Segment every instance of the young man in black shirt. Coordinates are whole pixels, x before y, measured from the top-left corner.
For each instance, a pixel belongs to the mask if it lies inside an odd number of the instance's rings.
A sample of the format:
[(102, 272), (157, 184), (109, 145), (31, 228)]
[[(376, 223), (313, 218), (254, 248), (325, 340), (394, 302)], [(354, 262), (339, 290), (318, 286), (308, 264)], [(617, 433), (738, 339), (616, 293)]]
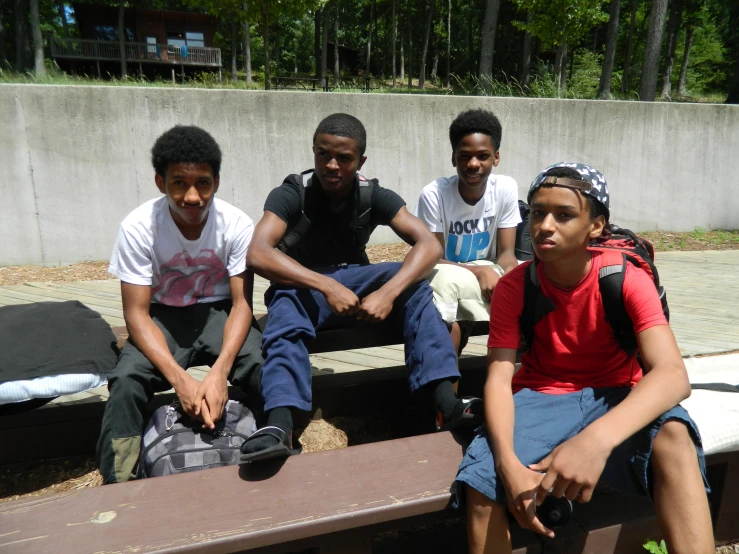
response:
[[(334, 114), (321, 121), (313, 137), (315, 170), (287, 177), (281, 186), (270, 193), (247, 255), (247, 266), (273, 283), (264, 298), (270, 315), (263, 336), (264, 362), (261, 388), (269, 421), (242, 446), (242, 462), (287, 456), (296, 453), (292, 448), (292, 409), (309, 410), (311, 406), (311, 367), (306, 343), (315, 338), (317, 329), (395, 320), (402, 323), (411, 391), (426, 387), (434, 392), (440, 429), (481, 422), (482, 405), (479, 399), (457, 398), (453, 385), (459, 378), (456, 355), (446, 328), (434, 306), (432, 292), (425, 278), (443, 254), (440, 244), (421, 221), (407, 211), (404, 201), (393, 191), (380, 187), (376, 180), (368, 181), (357, 173), (365, 162), (366, 132), (361, 122), (348, 114)], [(389, 225), (398, 236), (413, 246), (403, 263), (369, 264), (364, 248), (377, 225)]]

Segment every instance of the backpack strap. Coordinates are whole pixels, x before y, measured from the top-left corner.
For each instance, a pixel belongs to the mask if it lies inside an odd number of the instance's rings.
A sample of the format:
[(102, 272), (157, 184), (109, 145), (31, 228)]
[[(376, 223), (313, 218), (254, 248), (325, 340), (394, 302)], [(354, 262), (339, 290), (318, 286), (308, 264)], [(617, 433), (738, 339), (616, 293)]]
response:
[(537, 268), (540, 260), (536, 259), (529, 264), (524, 273), (524, 299), (522, 311), (519, 319), (519, 323), (524, 349), (529, 350), (533, 343), (534, 331), (533, 333), (534, 326), (542, 320), (547, 315), (556, 309), (551, 300), (542, 293)]
[(303, 186), (299, 186), (300, 204), (301, 216), (297, 223), (288, 231), (278, 245), (278, 249), (284, 253), (300, 241), (308, 231), (312, 223), (305, 214), (305, 199), (306, 189), (312, 185), (314, 172), (311, 169), (293, 177)]
[(354, 220), (352, 223), (354, 230), (357, 230), (367, 226), (370, 222), (371, 210), (372, 186), (370, 181), (369, 181), (363, 176), (357, 173), (358, 191), (358, 199), (355, 205), (355, 215)]
[[(633, 328), (633, 324), (625, 308), (623, 297), (623, 287), (628, 259), (626, 254), (622, 253), (617, 257), (621, 258), (619, 263), (604, 265), (599, 269), (599, 287), (606, 318), (614, 333), (614, 337), (621, 347), (630, 355), (634, 354), (637, 349), (637, 343)], [(616, 256), (613, 256), (615, 262)]]

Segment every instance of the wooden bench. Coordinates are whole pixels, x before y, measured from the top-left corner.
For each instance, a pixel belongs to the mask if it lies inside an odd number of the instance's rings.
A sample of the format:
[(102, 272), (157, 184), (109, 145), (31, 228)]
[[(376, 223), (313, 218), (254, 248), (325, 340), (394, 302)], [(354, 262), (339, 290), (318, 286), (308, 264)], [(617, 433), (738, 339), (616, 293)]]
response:
[[(464, 448), (450, 433), (436, 433), (292, 457), (281, 463), (216, 469), (82, 490), (0, 504), (0, 551), (9, 553), (158, 552), (228, 553), (232, 552), (285, 553), (317, 548), (318, 552), (381, 553), (421, 551), (436, 552), (462, 552), (466, 550), (463, 516), (450, 508), (451, 488)], [(517, 553), (562, 552), (643, 552), (641, 546), (647, 538), (660, 538), (650, 501), (601, 491), (588, 506), (576, 506), (572, 521), (553, 541), (514, 527), (514, 545)], [(739, 537), (735, 500), (739, 491), (739, 453), (711, 458), (712, 477), (723, 494), (712, 496), (717, 540), (724, 542)], [(411, 534), (392, 532), (410, 528)]]
[[(28, 412), (0, 417), (0, 444), (13, 444), (14, 448), (0, 449), (0, 465), (36, 461), (42, 459), (74, 456), (94, 453), (105, 404), (97, 399), (66, 405), (49, 407), (45, 406)], [(370, 399), (380, 397), (402, 406), (411, 400), (407, 392), (407, 371), (404, 364), (370, 370), (339, 373), (321, 372), (313, 377), (314, 405), (320, 407), (325, 417), (336, 415), (355, 415), (371, 409)], [(398, 333), (379, 325), (371, 334), (359, 329), (332, 329), (319, 332), (310, 347), (311, 354), (397, 344), (403, 340)], [(484, 380), (484, 356), (473, 356), (460, 359), (460, 368), (465, 374), (460, 392), (479, 396)], [(120, 348), (124, 345), (128, 337), (127, 328), (112, 327)], [(171, 393), (156, 396), (151, 408), (170, 402), (174, 398)], [(475, 326), (472, 334), (487, 334), (487, 322)], [(258, 324), (264, 329), (267, 315), (263, 314), (257, 317)], [(238, 398), (239, 391), (233, 389), (229, 392)], [(44, 447), (38, 446), (43, 441)]]

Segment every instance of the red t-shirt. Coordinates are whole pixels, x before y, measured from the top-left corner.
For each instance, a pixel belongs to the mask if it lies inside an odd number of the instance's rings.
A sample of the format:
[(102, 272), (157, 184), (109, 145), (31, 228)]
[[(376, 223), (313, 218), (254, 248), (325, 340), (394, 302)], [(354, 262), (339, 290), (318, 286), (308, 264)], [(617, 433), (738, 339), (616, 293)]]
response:
[[(535, 325), (533, 345), (522, 357), (520, 370), (514, 375), (512, 383), (514, 392), (524, 388), (550, 394), (563, 394), (580, 390), (586, 387), (633, 387), (643, 376), (635, 355), (629, 356), (618, 344), (606, 319), (598, 283), (598, 276), (604, 255), (598, 251), (592, 251), (592, 261), (589, 273), (573, 288), (565, 290), (554, 285), (545, 274), (541, 262), (537, 269), (542, 291), (553, 303), (556, 308)], [(495, 287), (491, 303), (491, 315), (488, 348), (518, 348), (520, 341), (519, 319), (523, 306), (525, 272), (531, 261), (518, 266), (503, 277)], [(653, 326), (667, 325), (654, 283), (647, 273), (628, 263), (623, 288), (624, 305), (637, 334)]]

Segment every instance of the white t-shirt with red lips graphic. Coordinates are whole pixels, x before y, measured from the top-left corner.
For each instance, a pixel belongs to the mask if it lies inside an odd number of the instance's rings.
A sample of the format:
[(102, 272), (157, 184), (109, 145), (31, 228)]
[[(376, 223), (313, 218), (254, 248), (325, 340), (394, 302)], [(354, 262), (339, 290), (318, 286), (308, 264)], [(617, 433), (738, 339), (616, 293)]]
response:
[(253, 222), (244, 212), (216, 197), (211, 204), (208, 218), (199, 238), (195, 240), (186, 240), (177, 227), (170, 213), (166, 196), (145, 203), (134, 210), (122, 221), (108, 271), (126, 283), (151, 286), (151, 302), (170, 306), (181, 307), (199, 303), (208, 303), (230, 298), (229, 277), (242, 273), (246, 267), (246, 255), (253, 233)]

